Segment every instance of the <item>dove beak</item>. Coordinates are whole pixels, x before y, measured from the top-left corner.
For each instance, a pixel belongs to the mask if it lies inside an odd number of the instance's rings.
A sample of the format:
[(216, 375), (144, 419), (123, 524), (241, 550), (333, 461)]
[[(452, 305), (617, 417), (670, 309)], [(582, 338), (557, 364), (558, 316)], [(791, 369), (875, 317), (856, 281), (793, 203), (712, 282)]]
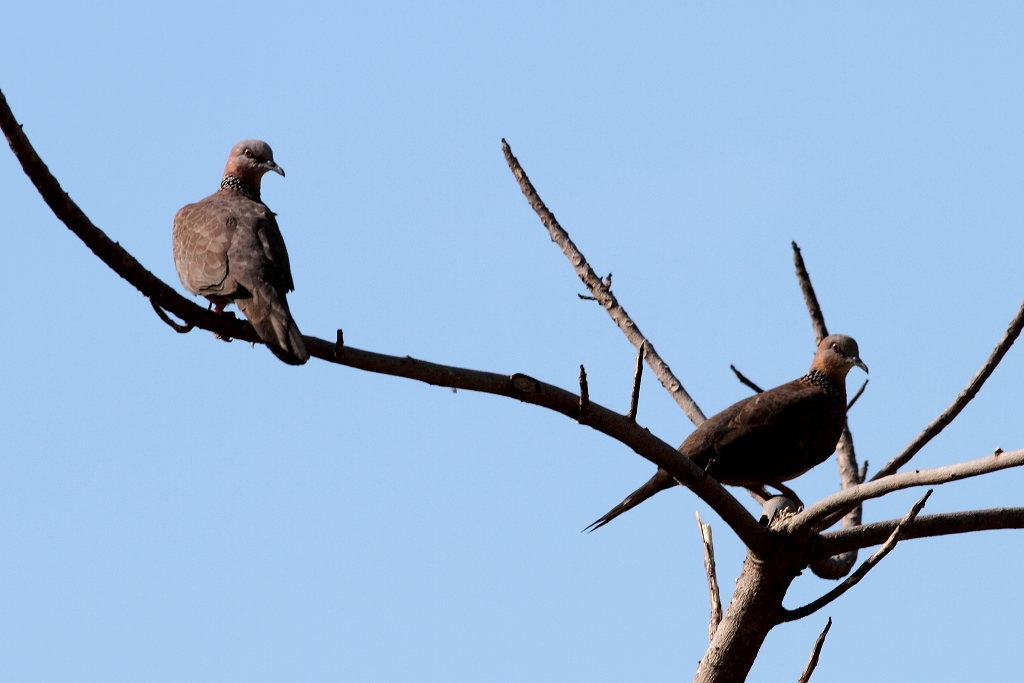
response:
[(854, 366), (858, 367), (865, 371), (865, 373), (869, 373), (867, 365), (857, 356), (855, 356), (851, 358)]
[(266, 165), (268, 170), (278, 173), (283, 177), (285, 176), (285, 172), (282, 167), (278, 165), (272, 160), (267, 160)]

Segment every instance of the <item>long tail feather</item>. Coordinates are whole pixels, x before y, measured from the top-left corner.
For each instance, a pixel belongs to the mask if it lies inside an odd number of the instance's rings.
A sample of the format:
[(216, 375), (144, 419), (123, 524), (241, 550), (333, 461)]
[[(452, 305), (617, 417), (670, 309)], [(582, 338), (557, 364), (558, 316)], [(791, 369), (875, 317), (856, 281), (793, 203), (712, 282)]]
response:
[(583, 531), (589, 533), (605, 525), (621, 514), (633, 508), (656, 494), (678, 484), (666, 471), (659, 469), (653, 477), (626, 498), (602, 517), (586, 527)]

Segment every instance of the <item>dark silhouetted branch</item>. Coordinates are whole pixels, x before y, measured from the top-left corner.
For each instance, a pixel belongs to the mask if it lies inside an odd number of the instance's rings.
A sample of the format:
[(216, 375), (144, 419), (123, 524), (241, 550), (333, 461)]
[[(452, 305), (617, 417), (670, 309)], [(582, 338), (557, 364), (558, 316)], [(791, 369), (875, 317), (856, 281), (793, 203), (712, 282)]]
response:
[(865, 379), (865, 380), (859, 389), (849, 401), (847, 407), (847, 411), (849, 411), (864, 392), (870, 380)]
[(630, 407), (626, 417), (635, 421), (637, 415), (643, 369), (644, 358), (646, 346), (646, 341), (641, 344), (637, 356), (635, 366), (633, 383), (631, 394)]
[(854, 586), (896, 546), (904, 531), (913, 521), (923, 507), (934, 490), (929, 489), (898, 524), (884, 544), (852, 574), (839, 585), (818, 599), (802, 607), (792, 610), (783, 610), (782, 622), (792, 621), (808, 616), (838, 598)]
[(823, 644), (832, 624), (831, 618), (829, 618), (826, 625), (817, 638), (808, 662), (797, 683), (808, 683), (817, 665)]
[(819, 344), (821, 340), (828, 336), (828, 332), (821, 309), (818, 302), (801, 254), (800, 248), (794, 240), (791, 244), (794, 254), (794, 262), (800, 287), (811, 318), (813, 330), (815, 335), (815, 345)]
[(740, 382), (757, 393), (762, 393), (764, 390), (740, 372), (735, 366), (731, 364), (730, 367)]

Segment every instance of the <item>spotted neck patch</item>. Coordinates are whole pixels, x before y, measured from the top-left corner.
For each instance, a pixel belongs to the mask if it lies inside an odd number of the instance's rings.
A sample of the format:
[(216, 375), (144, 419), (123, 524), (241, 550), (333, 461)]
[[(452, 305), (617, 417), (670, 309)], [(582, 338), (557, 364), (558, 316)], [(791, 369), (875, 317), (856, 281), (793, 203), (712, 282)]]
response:
[(818, 387), (822, 389), (832, 397), (838, 400), (845, 401), (845, 392), (828, 378), (825, 374), (817, 370), (811, 370), (806, 375), (801, 378), (804, 382)]
[(261, 202), (260, 193), (254, 188), (235, 176), (228, 174), (223, 177), (220, 188), (224, 190), (231, 190), (239, 193), (256, 202)]

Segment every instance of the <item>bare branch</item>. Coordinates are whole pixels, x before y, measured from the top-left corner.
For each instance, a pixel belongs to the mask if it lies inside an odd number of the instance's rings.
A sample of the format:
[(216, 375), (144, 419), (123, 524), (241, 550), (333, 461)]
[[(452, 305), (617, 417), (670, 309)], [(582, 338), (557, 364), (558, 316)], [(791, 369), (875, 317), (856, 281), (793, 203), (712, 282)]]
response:
[(757, 393), (762, 393), (764, 390), (740, 372), (735, 366), (731, 364), (730, 367), (740, 382)]
[(602, 281), (541, 199), (504, 138), (502, 144), (505, 158), (522, 191), (548, 231), (552, 240), (558, 244), (587, 288), (604, 308), (634, 346), (639, 350), (646, 341), (646, 362), (695, 426), (707, 419), (668, 366), (657, 353), (653, 345), (644, 336), (619, 303), (610, 290), (610, 275), (606, 281)]
[(810, 315), (815, 336), (815, 345), (819, 344), (828, 334), (823, 315), (817, 299), (802, 257), (800, 249), (794, 240), (791, 244), (794, 254), (794, 262), (799, 283)]
[[(225, 338), (236, 338), (255, 343), (262, 343), (250, 324), (233, 316), (214, 313), (186, 299), (143, 267), (132, 255), (98, 229), (63, 190), (35, 152), (0, 92), (0, 126), (25, 172), (58, 218), (88, 246), (102, 261), (151, 300), (187, 323), (216, 333)], [(436, 364), (405, 357), (388, 356), (306, 336), (305, 341), (311, 355), (325, 361), (372, 372), (413, 379), (434, 385), (506, 396), (549, 409), (575, 419), (580, 417), (580, 396), (521, 374), (505, 375)], [(591, 402), (587, 425), (619, 441), (663, 469), (692, 490), (715, 510), (753, 552), (760, 556), (768, 555), (773, 544), (768, 534), (741, 504), (717, 482), (674, 448), (624, 416)]]
[(646, 346), (646, 341), (641, 344), (637, 355), (634, 374), (629, 412), (627, 414), (627, 418), (635, 421), (637, 415), (641, 384), (643, 369), (643, 364)]
[(866, 379), (865, 380), (859, 389), (849, 401), (847, 407), (847, 413), (849, 411), (864, 392), (870, 380)]
[[(860, 485), (864, 481), (858, 472), (852, 434), (847, 425), (843, 431), (837, 446), (836, 454), (842, 491)], [(821, 558), (811, 563), (810, 567), (814, 574), (825, 579), (837, 580), (849, 574), (857, 560), (858, 553), (855, 549), (832, 557)], [(842, 528), (853, 528), (861, 524), (863, 506), (857, 503), (842, 519)], [(829, 520), (828, 526), (835, 522)]]
[(14, 117), (2, 92), (0, 92), (0, 127), (4, 132), (10, 146), (25, 172), (56, 216), (70, 229), (108, 266), (162, 309), (195, 326), (219, 333), (223, 339), (237, 338), (252, 342), (260, 341), (251, 325), (234, 317), (210, 311), (185, 298), (146, 269), (130, 254), (96, 227), (63, 190), (36, 153)]
[(697, 511), (695, 513), (702, 539), (704, 551), (704, 562), (709, 590), (709, 594), (711, 605), (711, 612), (709, 620), (709, 641), (713, 641), (714, 635), (723, 617), (720, 593), (717, 578), (711, 525), (703, 523)]
[(817, 638), (809, 660), (801, 676), (798, 680), (798, 683), (808, 683), (817, 665), (821, 650), (825, 639), (832, 625), (832, 620), (829, 618), (826, 625)]
[(912, 458), (933, 438), (949, 425), (978, 392), (1020, 334), (1024, 325), (1024, 301), (1021, 305), (1003, 336), (981, 368), (948, 408), (936, 418), (901, 452), (883, 467), (872, 477), (872, 481), (888, 476), (895, 472)]
[(589, 416), (590, 406), (588, 381), (585, 369), (583, 364), (581, 364), (579, 378), (580, 389), (579, 412), (579, 421), (581, 424), (586, 422)]
[[(1024, 529), (1024, 507), (967, 511), (921, 516), (906, 528), (902, 536), (903, 540), (999, 529)], [(820, 545), (814, 555), (825, 556), (880, 544), (888, 537), (900, 521), (894, 519), (822, 534)]]
[(941, 467), (895, 474), (880, 480), (874, 480), (833, 494), (814, 504), (789, 520), (787, 530), (793, 532), (816, 527), (820, 521), (834, 513), (842, 511), (865, 500), (876, 498), (891, 492), (922, 485), (939, 485), (1004, 469), (1024, 465), (1024, 448), (1013, 451), (1002, 452), (986, 457)]
[(818, 599), (802, 607), (792, 610), (783, 610), (781, 622), (793, 621), (807, 616), (835, 600), (854, 586), (896, 546), (907, 526), (911, 524), (925, 504), (934, 489), (929, 489), (925, 494), (911, 509), (895, 528), (885, 543), (851, 575), (839, 585)]
[(152, 307), (160, 319), (177, 332), (183, 334), (190, 332), (194, 327), (192, 324), (180, 324), (172, 320), (160, 306), (155, 302), (151, 300)]

